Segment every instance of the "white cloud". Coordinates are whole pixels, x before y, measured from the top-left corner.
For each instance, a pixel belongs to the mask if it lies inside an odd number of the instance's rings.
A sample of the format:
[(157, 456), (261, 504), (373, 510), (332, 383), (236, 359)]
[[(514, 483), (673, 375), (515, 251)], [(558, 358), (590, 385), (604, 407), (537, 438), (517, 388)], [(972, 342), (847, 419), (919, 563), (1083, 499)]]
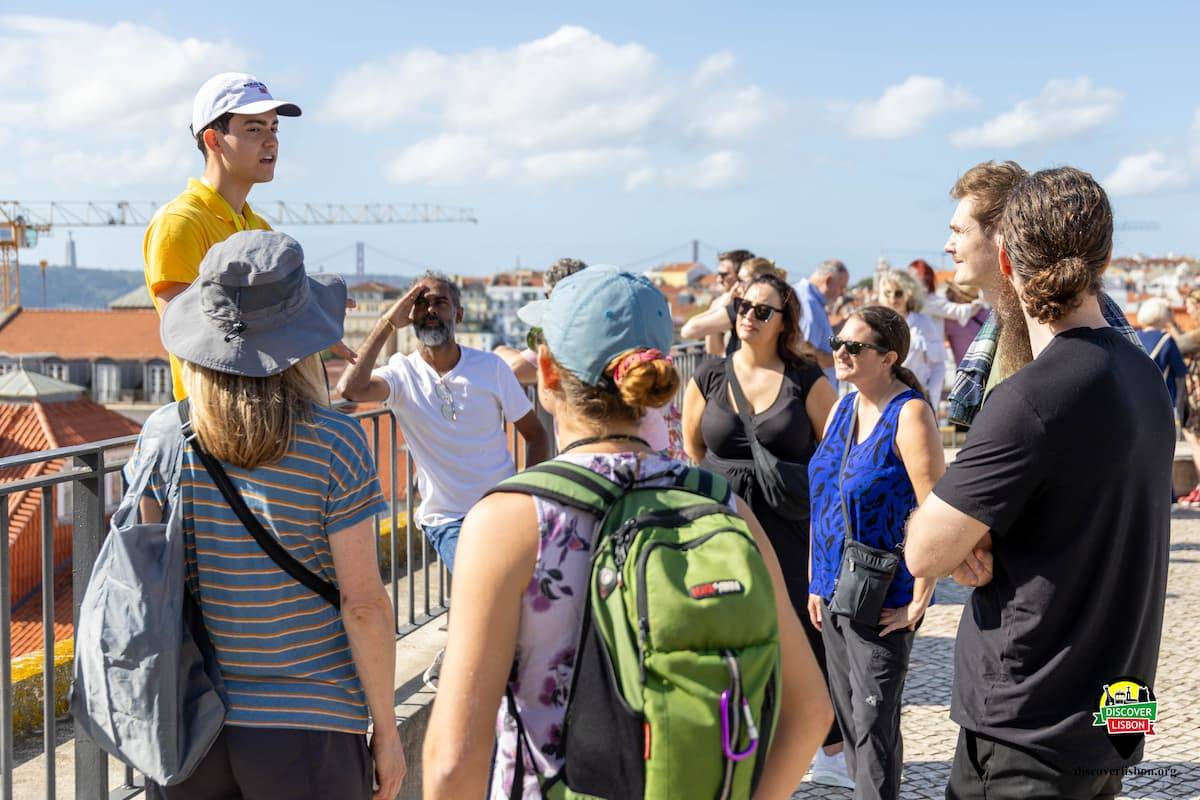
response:
[(1073, 80), (1061, 79), (1049, 81), (1037, 97), (1018, 102), (1014, 108), (985, 122), (980, 126), (954, 132), (950, 138), (952, 144), (959, 148), (978, 147), (1004, 148), (1069, 139), (1095, 129), (1117, 116), (1124, 96), (1118, 90), (1094, 86), (1089, 78), (1081, 77)]
[(61, 19), (2, 15), (0, 19), (0, 49), (6, 53), (0, 79), (0, 99), (20, 116), (11, 121), (57, 130), (96, 125), (130, 127), (163, 123), (168, 118), (185, 131), (190, 118), (191, 97), (202, 82), (216, 72), (245, 65), (246, 55), (228, 42), (206, 42), (194, 38), (174, 39), (146, 26), (123, 22), (107, 26)]
[(245, 67), (247, 55), (232, 43), (173, 38), (145, 25), (126, 22), (105, 25), (47, 17), (0, 15), (0, 119), (24, 134), (14, 141), (25, 163), (7, 177), (17, 185), (36, 183), (40, 190), (57, 186), (60, 191), (85, 186), (103, 188), (161, 181), (165, 174), (176, 180), (181, 171), (200, 158), (188, 133), (192, 94), (214, 72)]
[(696, 163), (679, 166), (661, 168), (641, 167), (626, 174), (625, 185), (626, 191), (634, 191), (645, 186), (658, 185), (679, 189), (711, 190), (724, 188), (736, 184), (746, 175), (746, 158), (735, 151), (724, 150), (711, 153)]
[(1122, 158), (1113, 172), (1101, 182), (1113, 196), (1123, 196), (1152, 193), (1163, 190), (1184, 187), (1189, 183), (1190, 175), (1186, 164), (1169, 157), (1161, 151), (1155, 150)]
[(702, 86), (731, 72), (736, 63), (735, 57), (731, 51), (721, 51), (706, 58), (697, 68), (693, 76), (693, 85)]
[(460, 134), (444, 134), (415, 143), (404, 150), (388, 167), (387, 172), (389, 179), (397, 183), (426, 183), (434, 186), (463, 184), (480, 175), (496, 178), (506, 177), (511, 171), (511, 165), (499, 158), (485, 138)]
[[(759, 87), (734, 81), (735, 59), (727, 52), (708, 57), (689, 77), (663, 71), (654, 53), (638, 43), (617, 44), (578, 26), (564, 26), (547, 36), (506, 49), (484, 48), (464, 53), (446, 54), (427, 49), (406, 51), (352, 68), (338, 77), (319, 115), (369, 132), (402, 126), (420, 139), (403, 147), (387, 168), (390, 179), (398, 183), (459, 184), (477, 180), (513, 178), (532, 183), (546, 183), (581, 176), (654, 168), (660, 150), (719, 147), (754, 135), (781, 107)], [(461, 150), (461, 158), (448, 155)]]
[(947, 112), (969, 108), (977, 103), (976, 99), (964, 89), (947, 85), (942, 79), (924, 76), (910, 76), (902, 83), (887, 87), (879, 99), (863, 100), (855, 103), (839, 102), (831, 103), (829, 107), (834, 116), (841, 121), (850, 135), (863, 138), (896, 139), (913, 135), (922, 131), (932, 119)]

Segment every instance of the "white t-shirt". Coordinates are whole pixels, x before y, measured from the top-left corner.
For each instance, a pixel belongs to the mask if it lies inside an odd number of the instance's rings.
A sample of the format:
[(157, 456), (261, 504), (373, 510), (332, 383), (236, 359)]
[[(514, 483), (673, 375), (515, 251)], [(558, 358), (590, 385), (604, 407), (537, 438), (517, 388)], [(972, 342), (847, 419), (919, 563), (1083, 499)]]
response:
[[(385, 404), (396, 417), (414, 459), (417, 482), (422, 501), (417, 513), (417, 522), (424, 527), (441, 525), (463, 518), (485, 492), (516, 472), (504, 430), (504, 421), (516, 422), (532, 411), (532, 405), (508, 366), (497, 355), (462, 346), (460, 361), (442, 377), (418, 353), (393, 355), (385, 366), (374, 370), (373, 375), (383, 378), (390, 388)], [(438, 384), (446, 388), (452, 398), (455, 419), (446, 419), (444, 393)]]

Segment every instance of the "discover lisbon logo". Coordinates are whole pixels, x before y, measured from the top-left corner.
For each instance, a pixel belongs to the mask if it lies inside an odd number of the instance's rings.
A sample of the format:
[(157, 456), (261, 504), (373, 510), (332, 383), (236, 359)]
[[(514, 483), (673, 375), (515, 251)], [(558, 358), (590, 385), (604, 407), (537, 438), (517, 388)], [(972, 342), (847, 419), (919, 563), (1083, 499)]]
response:
[(1151, 687), (1134, 678), (1123, 678), (1104, 686), (1099, 699), (1098, 711), (1094, 712), (1093, 727), (1106, 727), (1109, 736), (1133, 734), (1156, 735), (1154, 724), (1157, 720), (1157, 702)]

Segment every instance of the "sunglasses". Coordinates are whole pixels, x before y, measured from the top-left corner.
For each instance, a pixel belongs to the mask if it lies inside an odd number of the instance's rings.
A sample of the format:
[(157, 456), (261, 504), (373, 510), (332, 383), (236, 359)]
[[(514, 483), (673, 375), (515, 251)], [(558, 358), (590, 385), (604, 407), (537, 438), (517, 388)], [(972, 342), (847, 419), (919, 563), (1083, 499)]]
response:
[(454, 400), (449, 388), (439, 378), (435, 385), (435, 392), (442, 403), (441, 408), (441, 413), (444, 419), (453, 422), (457, 422), (457, 411), (454, 405)]
[(828, 341), (832, 352), (835, 353), (844, 346), (851, 356), (858, 356), (864, 348), (870, 349), (885, 354), (890, 351), (888, 349), (871, 343), (854, 341), (842, 339), (835, 336), (831, 336)]
[(768, 322), (775, 313), (783, 313), (783, 309), (776, 308), (765, 304), (752, 303), (738, 298), (734, 300), (735, 316), (745, 316), (749, 314), (753, 314), (754, 319), (760, 322)]
[(535, 351), (543, 343), (544, 339), (541, 327), (533, 327), (527, 332), (526, 339), (527, 349)]
[(902, 290), (893, 290), (889, 292), (885, 291), (883, 295), (892, 299), (899, 299), (903, 298), (907, 296), (906, 292)]

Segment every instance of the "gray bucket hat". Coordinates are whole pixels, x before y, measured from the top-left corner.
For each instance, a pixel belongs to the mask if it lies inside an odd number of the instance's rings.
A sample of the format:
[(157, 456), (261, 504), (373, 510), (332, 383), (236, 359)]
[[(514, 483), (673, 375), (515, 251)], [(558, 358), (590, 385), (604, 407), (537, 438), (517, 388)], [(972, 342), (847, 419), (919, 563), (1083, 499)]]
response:
[(165, 306), (160, 329), (163, 346), (176, 358), (221, 372), (252, 377), (265, 377), (280, 373), (306, 357), (336, 344), (342, 338), (347, 290), (342, 277), (330, 274), (306, 275), (301, 245), (293, 238), (280, 232), (255, 230), (236, 233), (211, 248), (200, 264), (198, 279)]

